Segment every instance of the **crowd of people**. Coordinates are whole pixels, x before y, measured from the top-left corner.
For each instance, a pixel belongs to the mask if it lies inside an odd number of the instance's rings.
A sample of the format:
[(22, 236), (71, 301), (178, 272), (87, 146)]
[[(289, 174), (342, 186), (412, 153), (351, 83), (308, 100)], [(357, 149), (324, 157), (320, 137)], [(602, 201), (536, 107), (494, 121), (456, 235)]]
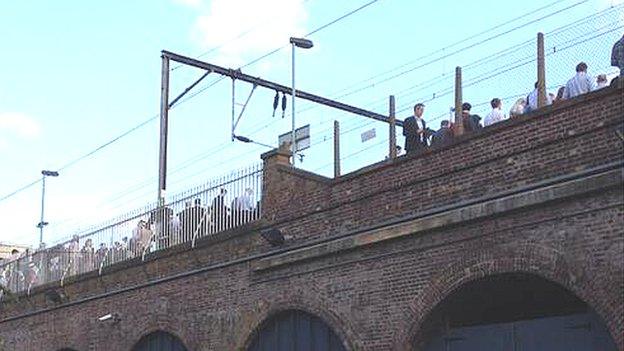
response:
[[(425, 105), (417, 102), (413, 109), (413, 116), (407, 117), (403, 123), (403, 134), (405, 138), (405, 151), (409, 154), (430, 146), (441, 146), (451, 143), (459, 127), (447, 120), (442, 120), (439, 130), (434, 130), (427, 127), (427, 123), (423, 117)], [(464, 132), (471, 133), (504, 120), (534, 111), (539, 108), (539, 86), (536, 82), (532, 91), (524, 98), (518, 99), (511, 108), (508, 115), (503, 111), (503, 104), (501, 98), (495, 98), (490, 101), (491, 110), (482, 121), (479, 115), (471, 113), (472, 105), (467, 102), (462, 103), (461, 122)], [(584, 61), (576, 65), (576, 74), (568, 80), (565, 86), (559, 87), (556, 94), (544, 91), (544, 105), (551, 105), (599, 89), (606, 88), (609, 84), (606, 74), (600, 74), (594, 79), (588, 72), (588, 66)], [(620, 75), (612, 80), (611, 85), (617, 85), (619, 80), (624, 76), (624, 36), (613, 45), (611, 65), (620, 68)]]
[[(258, 218), (260, 206), (253, 199), (253, 190), (247, 187), (240, 196), (236, 197), (228, 204), (226, 200), (227, 190), (222, 188), (209, 206), (202, 206), (199, 198), (185, 203), (185, 208), (176, 214), (170, 207), (164, 206), (150, 212), (146, 219), (139, 219), (135, 227), (126, 235), (111, 235), (110, 239), (99, 243), (96, 248), (92, 237), (87, 237), (82, 244), (79, 235), (74, 235), (70, 241), (50, 248), (43, 248), (35, 252), (13, 250), (11, 256), (5, 260), (0, 260), (0, 300), (7, 291), (29, 291), (34, 286), (41, 283), (61, 280), (62, 278), (99, 269), (110, 264), (143, 255), (152, 251), (189, 241), (195, 238), (222, 231)], [(122, 239), (113, 241), (112, 236)]]

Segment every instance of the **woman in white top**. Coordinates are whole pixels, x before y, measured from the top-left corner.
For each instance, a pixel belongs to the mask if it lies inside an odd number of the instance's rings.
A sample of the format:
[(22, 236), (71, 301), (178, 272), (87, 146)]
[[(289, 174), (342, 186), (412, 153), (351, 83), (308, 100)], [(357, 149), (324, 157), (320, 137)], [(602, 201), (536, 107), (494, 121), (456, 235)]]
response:
[(523, 98), (519, 98), (514, 104), (510, 110), (510, 117), (516, 117), (523, 114), (526, 107), (526, 100)]

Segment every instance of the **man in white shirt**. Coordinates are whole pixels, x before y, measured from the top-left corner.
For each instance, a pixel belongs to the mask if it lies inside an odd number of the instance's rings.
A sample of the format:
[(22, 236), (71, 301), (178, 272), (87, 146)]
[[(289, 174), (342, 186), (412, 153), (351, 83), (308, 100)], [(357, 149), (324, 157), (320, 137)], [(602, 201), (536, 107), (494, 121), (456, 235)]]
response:
[(502, 111), (502, 102), (499, 98), (495, 98), (491, 100), (492, 111), (485, 117), (484, 122), (484, 126), (488, 126), (493, 124), (504, 120), (507, 119), (505, 115)]
[(586, 63), (582, 62), (576, 66), (576, 75), (567, 82), (566, 87), (564, 93), (564, 99), (572, 98), (589, 92), (595, 90), (595, 84), (593, 79), (587, 73), (587, 69), (588, 67)]
[[(528, 95), (527, 100), (527, 110), (524, 112), (528, 112), (533, 111), (538, 109), (538, 83), (536, 82), (534, 86), (535, 87), (533, 91)], [(552, 100), (547, 91), (546, 93), (546, 105), (548, 105), (552, 104)]]

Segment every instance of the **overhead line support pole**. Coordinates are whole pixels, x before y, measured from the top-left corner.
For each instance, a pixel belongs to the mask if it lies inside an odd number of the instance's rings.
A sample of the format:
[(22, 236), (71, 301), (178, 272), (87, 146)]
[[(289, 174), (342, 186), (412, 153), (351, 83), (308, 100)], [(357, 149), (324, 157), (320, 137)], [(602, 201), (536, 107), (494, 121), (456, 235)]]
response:
[(235, 125), (234, 127), (235, 119), (235, 81), (236, 81), (234, 77), (232, 77), (231, 94), (232, 97), (231, 102), (231, 141), (234, 141), (234, 135)]
[(463, 125), (462, 106), (462, 99), (463, 101), (462, 92), (462, 71), (461, 67), (457, 66), (455, 73), (455, 104), (454, 132), (455, 136), (463, 135), (464, 131)]
[(539, 109), (540, 108), (546, 105), (547, 99), (546, 94), (545, 71), (545, 64), (544, 41), (544, 34), (540, 32), (537, 35), (537, 79), (538, 87), (537, 85), (538, 93), (537, 105)]
[(390, 116), (389, 123), (389, 158), (394, 160), (397, 156), (396, 141), (396, 128), (395, 103), (395, 99), (394, 95), (390, 95), (389, 100), (389, 118)]
[(339, 123), (336, 119), (334, 122), (334, 178), (338, 178), (339, 177), (341, 173), (340, 164), (340, 128)]
[(158, 198), (158, 205), (164, 205), (166, 185), (167, 161), (167, 144), (168, 122), (168, 115), (169, 105), (168, 101), (169, 95), (169, 68), (170, 60), (168, 56), (163, 54), (162, 57), (161, 80), (161, 93), (160, 116), (160, 137), (159, 160), (159, 175)]

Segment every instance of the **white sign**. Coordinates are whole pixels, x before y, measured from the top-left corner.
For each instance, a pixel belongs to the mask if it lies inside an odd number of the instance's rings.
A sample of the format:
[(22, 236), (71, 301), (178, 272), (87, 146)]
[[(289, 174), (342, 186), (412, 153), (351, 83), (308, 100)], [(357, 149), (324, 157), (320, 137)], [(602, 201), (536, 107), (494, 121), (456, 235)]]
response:
[[(310, 124), (302, 127), (295, 130), (296, 148), (296, 152), (301, 151), (306, 149), (310, 147)], [(278, 137), (278, 145), (282, 145), (284, 143), (291, 143), (291, 132), (287, 133), (283, 134)]]
[(373, 129), (366, 131), (361, 134), (361, 142), (365, 142), (376, 137), (376, 129), (373, 128)]

